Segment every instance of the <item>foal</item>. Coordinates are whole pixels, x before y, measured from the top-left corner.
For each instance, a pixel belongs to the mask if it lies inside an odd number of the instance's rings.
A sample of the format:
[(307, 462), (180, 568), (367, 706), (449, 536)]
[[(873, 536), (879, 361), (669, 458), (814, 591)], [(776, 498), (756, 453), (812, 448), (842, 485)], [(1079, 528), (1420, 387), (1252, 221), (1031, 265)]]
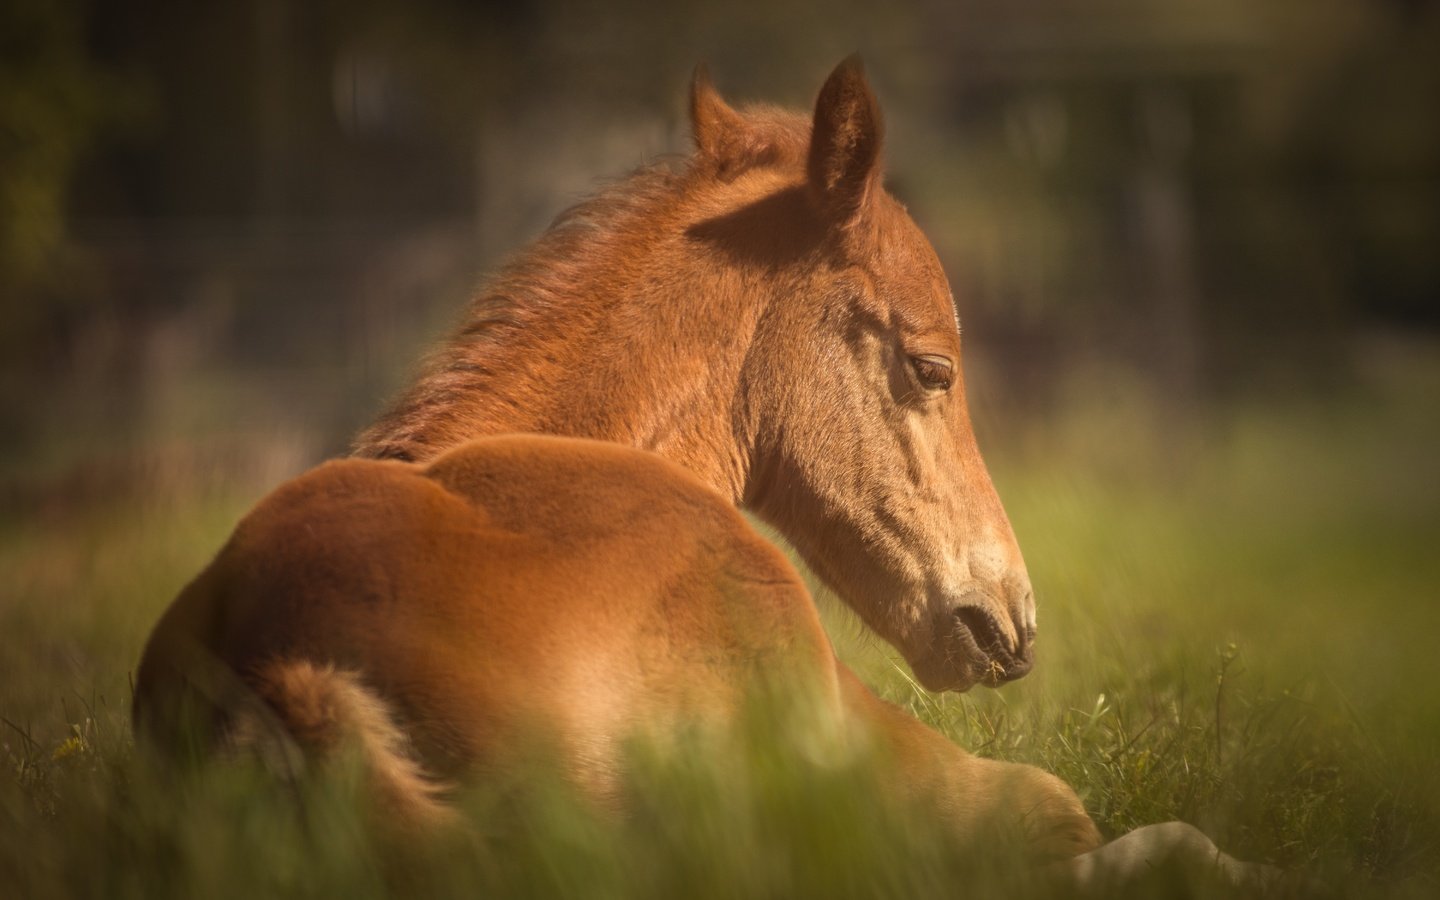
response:
[(884, 749), (893, 790), (932, 801), (957, 839), (974, 839), (988, 822), (1013, 828), (1036, 860), (1069, 860), (1099, 845), (1097, 831), (1070, 787), (1038, 769), (976, 758), (870, 692), (836, 659), (798, 574), (735, 510), (741, 504), (775, 526), (846, 603), (902, 654), (930, 690), (1001, 684), (1030, 670), (1036, 632), (1035, 601), (1015, 538), (975, 445), (961, 376), (960, 333), (951, 291), (928, 241), (882, 185), (880, 109), (856, 61), (846, 61), (828, 78), (810, 118), (765, 107), (734, 111), (698, 72), (690, 97), (695, 153), (680, 169), (650, 168), (569, 212), (493, 282), (410, 390), (356, 444), (356, 459), (331, 462), (281, 487), (246, 517), (214, 562), (183, 592), (156, 628), (139, 669), (135, 715), (141, 733), (172, 742), (197, 713), (203, 742), (260, 743), (274, 729), (314, 756), (348, 743), (361, 749), (376, 793), (400, 819), (430, 824), (450, 817), (439, 782), (508, 770), (524, 737), (544, 735), (579, 788), (609, 803), (623, 766), (620, 743), (636, 732), (658, 738), (693, 723), (723, 728), (757, 689), (803, 700), (809, 726), (842, 741), (855, 734)]

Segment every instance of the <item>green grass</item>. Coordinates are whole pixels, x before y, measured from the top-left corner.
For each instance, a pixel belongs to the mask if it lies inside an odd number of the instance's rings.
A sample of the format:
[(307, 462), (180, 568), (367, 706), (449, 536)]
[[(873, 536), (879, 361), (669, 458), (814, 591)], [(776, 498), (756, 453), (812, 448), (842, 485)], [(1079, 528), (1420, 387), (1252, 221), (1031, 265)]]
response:
[[(1065, 402), (1054, 416), (984, 435), (993, 473), (1024, 548), (1042, 608), (1037, 669), (1006, 689), (937, 697), (915, 688), (888, 648), (862, 635), (849, 614), (820, 598), (841, 653), (881, 692), (979, 754), (1040, 764), (1074, 784), (1107, 832), (1178, 818), (1200, 825), (1231, 853), (1307, 871), (1346, 894), (1427, 897), (1440, 888), (1440, 671), (1432, 645), (1439, 630), (1440, 486), (1433, 458), (1440, 427), (1427, 403), (1440, 373), (1428, 354), (1344, 396), (1250, 400), (1177, 428), (1142, 391)], [(134, 757), (128, 728), (129, 676), (148, 629), (164, 605), (209, 556), (264, 485), (218, 479), (6, 513), (0, 528), (0, 878), (6, 896), (373, 896), (401, 893), (664, 897), (1016, 895), (1041, 889), (1006, 869), (993, 847), (947, 848), (919, 811), (894, 809), (869, 784), (865, 767), (817, 768), (767, 745), (763, 719), (740, 750), (695, 753), (637, 768), (635, 813), (619, 826), (590, 817), (560, 791), (539, 786), (522, 798), (476, 792), (467, 800), (490, 836), (472, 845), (434, 849), (421, 863), (377, 848), (360, 825), (363, 802), (343, 770), (289, 790), (242, 766), (174, 775)]]

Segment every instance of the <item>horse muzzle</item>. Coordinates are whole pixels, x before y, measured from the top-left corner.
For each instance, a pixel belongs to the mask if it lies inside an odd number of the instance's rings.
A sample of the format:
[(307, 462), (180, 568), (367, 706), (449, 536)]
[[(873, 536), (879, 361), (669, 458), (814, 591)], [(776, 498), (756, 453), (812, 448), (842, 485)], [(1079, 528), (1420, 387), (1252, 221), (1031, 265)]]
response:
[[(934, 605), (930, 625), (914, 655), (906, 654), (917, 680), (928, 690), (965, 692), (978, 683), (992, 688), (1023, 677), (1033, 668), (1036, 631), (1033, 596), (1027, 584), (1019, 585), (1018, 589), (1001, 591), (973, 583), (961, 589), (946, 593), (942, 602)], [(1000, 599), (1002, 592), (1015, 599), (1008, 601)]]

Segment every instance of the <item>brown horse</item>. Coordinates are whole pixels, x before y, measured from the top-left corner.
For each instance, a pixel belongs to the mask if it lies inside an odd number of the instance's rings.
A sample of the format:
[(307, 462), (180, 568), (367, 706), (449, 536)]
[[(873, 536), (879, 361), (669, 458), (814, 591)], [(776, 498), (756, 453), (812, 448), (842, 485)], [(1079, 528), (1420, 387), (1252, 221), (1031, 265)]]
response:
[(723, 727), (755, 690), (782, 691), (814, 713), (804, 721), (839, 740), (858, 733), (885, 749), (895, 790), (935, 800), (957, 837), (975, 836), (983, 821), (1010, 821), (1039, 858), (1068, 859), (1098, 846), (1098, 833), (1070, 787), (1038, 769), (976, 758), (868, 691), (835, 657), (800, 577), (735, 511), (741, 503), (775, 526), (866, 623), (900, 650), (924, 685), (935, 690), (999, 684), (1030, 669), (1036, 630), (1034, 599), (1017, 544), (978, 452), (965, 405), (957, 318), (948, 284), (926, 238), (881, 184), (881, 113), (857, 63), (847, 60), (825, 82), (812, 118), (768, 108), (732, 110), (698, 72), (690, 99), (696, 153), (681, 167), (648, 169), (567, 213), (476, 300), (470, 317), (395, 407), (358, 440), (355, 459), (332, 462), (280, 488), (246, 517), (217, 558), (179, 597), (157, 627), (140, 666), (135, 713), (141, 733), (173, 741), (187, 710), (202, 710), (203, 742), (258, 743), (269, 728), (314, 756), (348, 742), (363, 749), (375, 790), (399, 816), (430, 822), (448, 814), (436, 782), (507, 770), (521, 735), (546, 735), (580, 788), (612, 800), (624, 739), (636, 732), (659, 738), (688, 722)]
[(696, 154), (680, 172), (652, 169), (571, 210), (478, 299), (463, 329), (434, 357), (416, 385), (357, 442), (356, 455), (422, 462), (473, 437), (510, 432), (545, 433), (605, 440), (654, 451), (688, 469), (723, 496), (752, 510), (787, 537), (811, 567), (880, 635), (900, 650), (926, 688), (957, 689), (1019, 677), (1030, 669), (1036, 625), (1034, 601), (1021, 553), (977, 448), (966, 406), (957, 315), (949, 286), (928, 240), (882, 185), (880, 110), (857, 64), (842, 65), (823, 87), (813, 119), (767, 108), (737, 114), (699, 73), (691, 100)]

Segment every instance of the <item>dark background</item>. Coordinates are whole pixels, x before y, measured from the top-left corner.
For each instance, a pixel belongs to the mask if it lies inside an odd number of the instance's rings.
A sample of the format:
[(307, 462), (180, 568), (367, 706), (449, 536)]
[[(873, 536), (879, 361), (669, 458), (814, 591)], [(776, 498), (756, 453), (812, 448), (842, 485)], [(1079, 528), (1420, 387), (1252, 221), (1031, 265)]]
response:
[(704, 59), (729, 98), (808, 106), (830, 66), (859, 49), (888, 113), (891, 184), (931, 235), (956, 287), (983, 408), (1044, 416), (1086, 370), (1137, 377), (1169, 408), (1191, 418), (1246, 392), (1343, 392), (1378, 354), (1433, 356), (1440, 302), (1440, 13), (1418, 0), (1059, 0), (817, 4), (787, 0), (720, 9), (693, 2), (376, 2), (3, 0), (0, 15), (0, 453), (6, 496), (24, 501), (86, 484), (116, 487), (143, 469), (268, 467), (280, 475), (334, 452), (381, 407), (426, 345), (451, 323), (481, 275), (595, 185), (660, 156), (688, 151), (684, 99), (690, 70)]

